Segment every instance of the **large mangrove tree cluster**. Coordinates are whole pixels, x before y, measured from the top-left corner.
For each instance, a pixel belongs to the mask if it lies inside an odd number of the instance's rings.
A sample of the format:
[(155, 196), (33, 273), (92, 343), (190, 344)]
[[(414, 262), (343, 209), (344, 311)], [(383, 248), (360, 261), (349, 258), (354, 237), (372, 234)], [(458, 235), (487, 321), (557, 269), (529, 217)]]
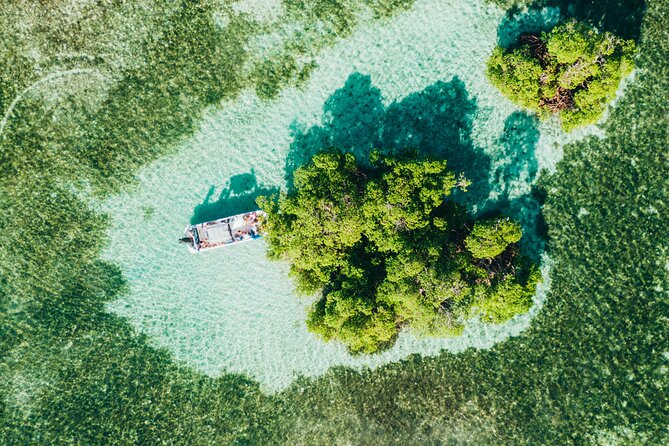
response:
[(633, 71), (635, 47), (633, 40), (623, 40), (608, 32), (601, 33), (588, 24), (571, 20), (538, 35), (526, 34), (520, 36), (517, 47), (512, 49), (497, 47), (488, 61), (487, 74), (492, 83), (505, 95), (514, 102), (536, 112), (543, 118), (559, 113), (563, 127), (568, 131), (580, 126), (596, 123), (601, 117), (607, 105), (614, 97), (621, 80)]
[(409, 153), (394, 158), (373, 152), (370, 165), (362, 164), (353, 154), (331, 151), (317, 154), (310, 164), (295, 171), (293, 190), (280, 195), (277, 201), (261, 198), (259, 203), (267, 212), (269, 254), (271, 258), (288, 260), (299, 289), (305, 293), (323, 292), (308, 316), (307, 327), (325, 340), (340, 340), (353, 352), (372, 353), (391, 345), (403, 326), (409, 326), (418, 334), (430, 336), (449, 336), (459, 334), (468, 318), (478, 314), (487, 322), (500, 323), (530, 308), (535, 287), (540, 277), (537, 266), (520, 255), (517, 243), (522, 236), (519, 224), (503, 217), (472, 221), (463, 208), (446, 199), (454, 188), (466, 188), (467, 181), (448, 170), (445, 160), (420, 159)]

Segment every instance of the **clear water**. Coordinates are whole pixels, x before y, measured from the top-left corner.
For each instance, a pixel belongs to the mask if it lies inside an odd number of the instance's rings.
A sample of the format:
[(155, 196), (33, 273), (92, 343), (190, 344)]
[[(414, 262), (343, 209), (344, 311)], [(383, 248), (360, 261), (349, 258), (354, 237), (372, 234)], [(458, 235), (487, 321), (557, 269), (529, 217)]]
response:
[[(489, 191), (491, 200), (503, 192), (510, 198), (526, 195), (541, 168), (553, 169), (565, 143), (599, 131), (594, 126), (566, 136), (554, 121), (539, 124), (536, 142), (525, 148), (527, 129), (508, 127), (508, 119), (518, 110), (490, 85), (484, 74), (485, 60), (496, 43), (502, 12), (479, 1), (470, 2), (429, 0), (418, 1), (411, 10), (390, 20), (362, 25), (358, 32), (317, 57), (318, 67), (302, 89), (285, 89), (276, 101), (261, 101), (251, 92), (208, 112), (195, 136), (183, 142), (174, 156), (163, 158), (141, 172), (139, 185), (130, 192), (113, 198), (103, 205), (114, 221), (105, 257), (121, 265), (131, 292), (109, 305), (109, 310), (125, 317), (160, 347), (168, 348), (175, 357), (214, 377), (225, 371), (245, 373), (259, 381), (267, 391), (285, 387), (298, 375), (317, 376), (333, 365), (374, 366), (403, 358), (412, 353), (435, 354), (444, 349), (457, 352), (469, 347), (486, 348), (526, 328), (550, 285), (547, 280), (539, 287), (532, 311), (498, 327), (472, 322), (461, 337), (454, 339), (418, 339), (404, 332), (392, 349), (379, 355), (354, 358), (336, 343), (323, 343), (307, 331), (304, 321), (310, 299), (295, 296), (286, 265), (265, 260), (265, 242), (252, 242), (194, 256), (176, 242), (189, 222), (252, 208), (252, 198), (284, 186), (286, 158), (297, 147), (295, 141), (315, 126), (330, 128), (341, 117), (333, 116), (328, 100), (351, 79), (371, 78), (370, 96), (380, 95), (381, 113), (429, 90), (437, 81), (450, 82), (456, 77), (463, 82), (469, 98), (475, 102), (471, 132), (472, 144), (490, 159), (490, 172), (507, 172), (503, 183), (492, 184)], [(366, 123), (370, 112), (363, 107), (349, 109), (348, 121)], [(408, 131), (403, 140), (420, 144), (419, 136)], [(549, 9), (542, 11), (544, 21), (558, 14)], [(550, 263), (544, 256), (544, 274)]]

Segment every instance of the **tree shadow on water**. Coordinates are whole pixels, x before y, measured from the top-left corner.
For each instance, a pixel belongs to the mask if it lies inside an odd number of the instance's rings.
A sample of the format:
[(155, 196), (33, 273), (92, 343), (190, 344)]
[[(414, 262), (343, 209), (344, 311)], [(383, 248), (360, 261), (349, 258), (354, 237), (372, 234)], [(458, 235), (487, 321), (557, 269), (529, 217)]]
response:
[(379, 147), (380, 140), (379, 136), (382, 125), (382, 119), (385, 111), (380, 90), (372, 85), (370, 76), (354, 72), (347, 80), (344, 86), (327, 99), (323, 107), (322, 126), (314, 126), (306, 129), (298, 122), (293, 122), (291, 130), (293, 139), (287, 158), (285, 170), (287, 183), (289, 188), (293, 187), (293, 174), (296, 169), (308, 163), (316, 153), (326, 148), (335, 147), (341, 150), (352, 152), (360, 159), (366, 160), (372, 149)]
[(480, 148), (474, 145), (471, 136), (473, 120), (477, 109), (475, 100), (469, 97), (464, 84), (458, 77), (454, 77), (450, 82), (440, 81), (389, 106), (386, 112), (380, 146), (395, 151), (408, 147), (419, 149), (419, 153), (447, 160), (449, 167), (457, 174), (463, 173), (472, 183), (465, 195), (456, 190), (454, 194), (455, 200), (468, 205), (481, 203), (489, 196), (489, 176), (491, 161), (488, 155)]
[(524, 112), (513, 112), (505, 121), (504, 130), (495, 146), (494, 159), (474, 144), (471, 136), (474, 116), (477, 110), (475, 99), (470, 97), (463, 82), (457, 76), (448, 82), (437, 82), (385, 107), (380, 90), (373, 86), (369, 75), (352, 73), (342, 88), (338, 90), (324, 103), (322, 124), (306, 128), (295, 121), (292, 126), (293, 139), (286, 162), (286, 181), (289, 189), (293, 187), (293, 174), (296, 169), (308, 163), (316, 153), (332, 147), (352, 153), (365, 162), (373, 149), (378, 149), (387, 154), (395, 154), (407, 148), (416, 149), (420, 155), (427, 155), (446, 160), (449, 166), (456, 174), (463, 173), (472, 183), (467, 192), (456, 191), (453, 195), (455, 201), (468, 207), (469, 211), (484, 215), (505, 214), (520, 222), (527, 237), (523, 237), (525, 251), (534, 258), (538, 257), (544, 248), (541, 220), (541, 196), (528, 186), (535, 181), (538, 171), (535, 149), (539, 140), (538, 119)]
[[(602, 31), (608, 31), (622, 38), (638, 40), (640, 34), (642, 18), (646, 8), (646, 0), (537, 0), (533, 2), (518, 2), (528, 5), (527, 10), (516, 7), (509, 9), (498, 27), (498, 43), (505, 47), (513, 46), (521, 33), (537, 33), (551, 29), (554, 25), (563, 20), (572, 19), (589, 23)], [(557, 16), (550, 10), (557, 11)], [(501, 4), (498, 0), (492, 1)]]
[(297, 123), (292, 124), (293, 139), (286, 162), (286, 176), (288, 187), (293, 188), (292, 179), (294, 170), (309, 162), (315, 153), (332, 146), (352, 153), (365, 162), (374, 148), (389, 155), (407, 148), (416, 149), (420, 155), (428, 155), (447, 160), (451, 168), (457, 173), (462, 172), (473, 183), (467, 194), (456, 194), (456, 200), (471, 206), (481, 204), (489, 195), (488, 179), (490, 168), (490, 159), (482, 150), (474, 145), (471, 138), (472, 124), (477, 107), (474, 99), (469, 97), (463, 82), (457, 76), (448, 82), (440, 81), (385, 107), (380, 90), (372, 85), (370, 76), (359, 73), (352, 73), (342, 88), (334, 92), (324, 105), (322, 125), (304, 129)]
[(535, 180), (538, 172), (538, 164), (535, 154), (535, 150), (539, 140), (540, 134), (538, 129), (539, 121), (535, 115), (520, 111), (516, 111), (505, 120), (503, 133), (497, 141), (497, 147), (500, 151), (499, 161), (495, 171), (493, 181), (495, 191), (508, 194), (515, 183), (530, 184)]
[(563, 15), (558, 8), (532, 7), (521, 12), (511, 9), (504, 17), (498, 26), (497, 33), (497, 44), (505, 48), (514, 48), (519, 44), (518, 40), (521, 35), (526, 34), (540, 35), (543, 31), (549, 31), (563, 19)]
[(221, 218), (226, 216), (239, 214), (257, 209), (256, 199), (260, 196), (265, 195), (272, 195), (278, 192), (278, 188), (274, 187), (270, 188), (259, 186), (255, 174), (252, 169), (251, 172), (240, 174), (233, 176), (229, 179), (227, 184), (216, 199), (212, 201), (216, 186), (212, 185), (209, 190), (202, 203), (196, 206), (190, 221), (191, 224), (196, 224)]
[(505, 121), (503, 133), (497, 141), (496, 146), (499, 150), (494, 171), (491, 175), (491, 185), (492, 195), (497, 198), (488, 202), (485, 213), (497, 214), (501, 213), (510, 217), (521, 224), (524, 236), (521, 242), (524, 252), (537, 261), (545, 247), (547, 233), (541, 210), (546, 195), (538, 186), (534, 185), (538, 172), (538, 164), (535, 152), (539, 139), (540, 134), (538, 128), (539, 122), (536, 116), (520, 111), (511, 114)]

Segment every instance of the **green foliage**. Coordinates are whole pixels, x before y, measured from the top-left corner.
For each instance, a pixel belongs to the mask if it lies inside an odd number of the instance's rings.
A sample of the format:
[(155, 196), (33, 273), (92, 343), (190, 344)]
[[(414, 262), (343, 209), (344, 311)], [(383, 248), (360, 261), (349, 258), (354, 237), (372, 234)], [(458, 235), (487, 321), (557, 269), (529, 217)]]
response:
[(571, 20), (557, 26), (531, 41), (521, 39), (519, 48), (509, 50), (497, 47), (488, 61), (487, 74), (492, 83), (505, 95), (520, 106), (536, 111), (542, 118), (554, 113), (560, 114), (563, 127), (568, 131), (580, 126), (596, 123), (601, 117), (607, 105), (614, 97), (621, 80), (632, 72), (634, 65), (633, 59), (636, 49), (634, 41), (621, 39), (608, 32), (601, 33), (588, 24)]
[[(355, 353), (373, 353), (390, 346), (404, 325), (425, 336), (452, 336), (462, 332), (465, 320), (473, 315), (471, 307), (478, 304), (489, 322), (500, 322), (528, 309), (539, 275), (515, 276), (512, 270), (518, 258), (516, 250), (509, 250), (503, 259), (485, 266), (460, 247), (465, 241), (467, 219), (462, 208), (444, 200), (462, 180), (457, 180), (444, 161), (417, 158), (409, 152), (400, 157), (388, 157), (374, 151), (370, 157), (371, 166), (364, 167), (352, 154), (330, 151), (315, 155), (311, 163), (298, 169), (294, 176), (294, 190), (279, 196), (277, 202), (262, 197), (258, 203), (268, 214), (266, 223), (270, 258), (288, 260), (300, 290), (307, 293), (323, 291), (308, 317), (308, 328), (326, 340), (339, 340)], [(475, 224), (475, 234), (470, 236), (473, 253), (484, 252), (487, 259), (491, 259), (520, 240), (521, 233), (518, 225), (506, 219)], [(476, 285), (483, 281), (488, 285)]]
[(490, 291), (486, 293), (482, 293), (483, 298), (477, 300), (475, 306), (481, 313), (481, 317), (485, 320), (494, 323), (501, 323), (511, 319), (514, 315), (524, 313), (528, 311), (532, 305), (532, 297), (536, 291), (534, 285), (541, 280), (541, 274), (538, 268), (534, 265), (523, 262), (524, 264), (519, 265), (520, 269), (517, 275), (508, 275), (494, 285)]
[(489, 220), (481, 220), (476, 222), (470, 234), (466, 237), (465, 242), (468, 250), (475, 258), (482, 259), (490, 259), (495, 257), (502, 253), (510, 245), (519, 241), (523, 235), (519, 224), (508, 219), (491, 219)]
[(286, 215), (285, 219), (269, 217), (266, 225), (268, 233), (278, 235), (272, 238), (269, 253), (270, 257), (286, 256), (294, 260), (290, 270), (301, 279), (298, 283), (301, 290), (307, 293), (314, 292), (328, 284), (332, 274), (347, 267), (346, 251), (360, 240), (362, 233), (358, 210), (359, 204), (354, 201), (358, 198), (357, 168), (353, 154), (337, 158), (325, 155), (314, 158), (312, 169), (302, 169), (295, 173), (295, 184), (299, 194), (293, 199), (282, 196), (277, 208), (266, 206), (267, 200), (258, 201), (270, 215)]
[(326, 341), (336, 339), (344, 343), (352, 351), (362, 353), (373, 353), (388, 345), (397, 336), (396, 319), (391, 308), (381, 305), (376, 305), (366, 297), (358, 295), (355, 289), (347, 289), (329, 293), (327, 298), (318, 302), (308, 317), (307, 326), (310, 330), (319, 335)]
[(541, 65), (537, 59), (531, 56), (529, 48), (523, 47), (510, 53), (497, 46), (487, 64), (487, 74), (493, 84), (504, 94), (515, 102), (522, 106), (536, 111), (540, 110), (538, 105), (541, 97), (539, 79), (543, 71)]

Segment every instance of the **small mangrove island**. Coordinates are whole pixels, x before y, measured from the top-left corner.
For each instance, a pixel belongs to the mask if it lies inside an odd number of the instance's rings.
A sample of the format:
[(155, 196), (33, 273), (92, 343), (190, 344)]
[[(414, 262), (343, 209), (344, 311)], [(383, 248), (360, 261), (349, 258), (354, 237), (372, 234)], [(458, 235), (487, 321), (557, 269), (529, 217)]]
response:
[(572, 20), (556, 26), (551, 30), (540, 35), (526, 34), (520, 36), (517, 47), (510, 49), (497, 46), (487, 63), (487, 75), (491, 82), (506, 96), (516, 104), (536, 112), (542, 119), (557, 113), (560, 117), (563, 128), (568, 131), (581, 126), (596, 123), (601, 117), (608, 103), (614, 98), (621, 80), (633, 71), (636, 48), (634, 41), (621, 39), (609, 32), (600, 33), (597, 29), (588, 24)]
[(267, 213), (268, 257), (288, 261), (299, 291), (305, 294), (321, 293), (308, 315), (307, 327), (325, 340), (339, 340), (353, 353), (372, 353), (391, 347), (402, 327), (409, 327), (416, 335), (446, 337), (461, 334), (467, 319), (477, 316), (489, 323), (500, 323), (530, 309), (536, 284), (542, 279), (537, 265), (521, 254), (518, 243), (523, 235), (519, 224), (501, 216), (476, 220), (468, 216), (465, 208), (448, 199), (454, 189), (465, 191), (470, 182), (448, 170), (446, 161), (419, 157), (409, 150), (395, 157), (372, 152), (368, 163), (351, 154), (332, 150), (317, 154), (309, 164), (294, 171), (294, 188), (275, 197), (260, 197), (259, 204)]

